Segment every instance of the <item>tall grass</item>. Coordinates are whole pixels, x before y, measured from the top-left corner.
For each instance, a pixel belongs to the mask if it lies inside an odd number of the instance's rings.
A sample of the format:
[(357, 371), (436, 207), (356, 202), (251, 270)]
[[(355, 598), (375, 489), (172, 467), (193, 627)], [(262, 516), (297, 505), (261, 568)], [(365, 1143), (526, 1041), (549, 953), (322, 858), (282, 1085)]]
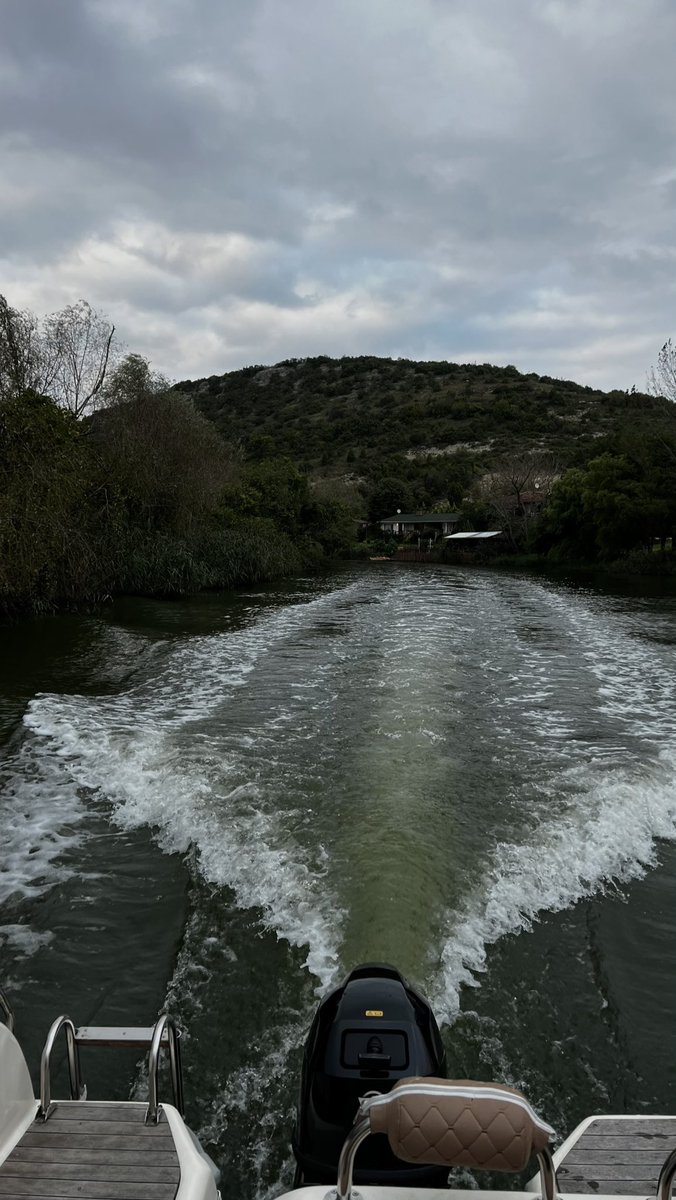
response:
[(210, 588), (228, 588), (255, 583), (301, 570), (305, 564), (303, 554), (287, 535), (278, 531), (270, 521), (252, 519), (232, 528), (201, 532), (189, 542), (164, 534), (144, 534), (137, 530), (130, 531), (122, 557), (122, 569), (113, 590), (123, 592), (172, 596), (184, 595)]

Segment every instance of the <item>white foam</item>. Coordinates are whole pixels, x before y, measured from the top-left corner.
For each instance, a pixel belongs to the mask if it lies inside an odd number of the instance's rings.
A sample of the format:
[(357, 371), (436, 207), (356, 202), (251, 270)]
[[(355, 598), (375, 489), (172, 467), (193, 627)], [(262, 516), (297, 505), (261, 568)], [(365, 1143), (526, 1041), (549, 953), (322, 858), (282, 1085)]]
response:
[(599, 682), (596, 709), (616, 729), (617, 737), (598, 747), (579, 739), (556, 750), (556, 740), (567, 734), (565, 713), (546, 711), (547, 727), (536, 751), (561, 758), (560, 770), (541, 786), (543, 804), (528, 841), (496, 845), (477, 888), (456, 913), (447, 913), (448, 936), (442, 951), (440, 973), (431, 987), (439, 1015), (448, 1022), (457, 1016), (461, 986), (477, 986), (486, 964), (487, 947), (503, 936), (528, 929), (543, 912), (561, 910), (608, 887), (639, 878), (656, 863), (656, 841), (676, 838), (676, 701), (673, 670), (652, 648), (630, 637), (619, 620), (608, 621), (607, 611), (597, 616), (587, 602), (539, 587), (539, 601), (556, 610), (583, 649), (586, 669)]
[[(316, 725), (301, 726), (300, 713), (333, 703), (330, 672), (335, 663), (351, 681), (351, 663), (364, 654), (363, 635), (376, 663), (370, 683), (379, 706), (370, 712), (379, 736), (396, 746), (407, 728), (428, 745), (447, 740), (447, 701), (424, 684), (439, 671), (442, 635), (438, 618), (447, 600), (416, 582), (394, 583), (377, 609), (365, 607), (350, 636), (325, 641), (326, 661), (316, 664), (316, 676), (294, 685), (254, 731), (227, 732), (227, 706), (271, 648), (287, 638), (296, 643), (332, 608), (331, 617), (363, 584), (359, 580), (341, 591), (263, 614), (249, 628), (165, 646), (151, 678), (120, 695), (95, 698), (45, 695), (34, 699), (25, 718), (31, 754), (22, 764), (23, 784), (9, 804), (18, 859), (10, 872), (28, 896), (59, 877), (61, 852), (76, 844), (83, 811), (76, 788), (96, 789), (112, 801), (116, 821), (126, 829), (148, 824), (164, 849), (181, 852), (196, 844), (202, 871), (209, 881), (232, 889), (240, 906), (261, 908), (265, 924), (296, 947), (308, 947), (306, 964), (326, 988), (337, 974), (343, 919), (339, 872), (331, 883), (331, 857), (313, 842), (314, 828), (293, 805), (298, 780), (283, 777), (284, 770), (302, 768), (299, 757), (276, 762), (289, 740), (315, 737)], [(526, 772), (534, 765), (528, 784), (540, 792), (528, 810), (532, 833), (520, 841), (495, 846), (475, 890), (456, 912), (449, 912), (438, 1003), (450, 1018), (457, 1009), (458, 989), (484, 969), (486, 946), (505, 934), (527, 928), (540, 912), (565, 907), (614, 880), (632, 879), (654, 861), (656, 838), (673, 836), (676, 727), (673, 676), (657, 649), (632, 637), (622, 613), (595, 612), (590, 600), (518, 582), (518, 599), (524, 609), (556, 617), (556, 634), (570, 642), (570, 655), (553, 639), (520, 636), (511, 608), (485, 580), (462, 601), (473, 611), (472, 626), (449, 626), (444, 661), (457, 706), (465, 704), (461, 656), (469, 635), (479, 630), (488, 649), (499, 636), (501, 659), (473, 646), (469, 665), (495, 719), (495, 745), (489, 748)], [(602, 745), (581, 733), (575, 708), (556, 707), (557, 683), (575, 673), (571, 665), (578, 646), (584, 647), (584, 679), (592, 693), (589, 710), (607, 720)], [(39, 782), (25, 832), (20, 823), (32, 770)], [(320, 768), (311, 755), (303, 768), (312, 776)], [(58, 786), (42, 786), (47, 768)]]
[(34, 954), (52, 941), (54, 936), (50, 931), (38, 932), (34, 931), (27, 924), (0, 924), (0, 949), (4, 944), (8, 945), (22, 957), (28, 957)]
[(156, 827), (159, 844), (168, 852), (184, 852), (193, 843), (200, 851), (200, 869), (210, 882), (233, 889), (239, 906), (261, 908), (266, 925), (294, 946), (308, 947), (306, 965), (324, 987), (330, 985), (337, 971), (339, 908), (329, 893), (323, 894), (323, 872), (285, 830), (283, 818), (260, 807), (261, 796), (254, 785), (239, 787), (218, 796), (218, 807), (214, 806), (214, 789), (208, 775), (195, 769), (182, 770), (179, 752), (168, 748), (159, 734), (154, 745), (146, 732), (138, 741), (128, 735), (116, 745), (105, 732), (90, 730), (77, 741), (72, 733), (68, 739), (72, 756), (68, 767), (77, 781), (104, 792), (114, 803), (114, 818), (122, 828)]
[[(278, 1132), (280, 1128), (290, 1128), (293, 1121), (296, 1097), (287, 1085), (295, 1073), (290, 1070), (290, 1059), (302, 1043), (307, 1033), (307, 1019), (303, 1019), (267, 1029), (263, 1044), (255, 1047), (255, 1064), (248, 1064), (232, 1072), (228, 1078), (221, 1097), (214, 1102), (210, 1116), (199, 1128), (201, 1141), (219, 1143), (237, 1114), (247, 1114), (247, 1131), (250, 1141), (240, 1149), (247, 1157), (247, 1177), (253, 1185), (252, 1191), (258, 1200), (270, 1200), (291, 1188), (295, 1161), (288, 1149), (281, 1159), (276, 1147), (279, 1142)], [(271, 1105), (273, 1094), (276, 1101)]]
[[(335, 592), (305, 604), (278, 610), (260, 619), (252, 628), (178, 644), (165, 658), (149, 683), (139, 684), (120, 696), (96, 698), (41, 695), (30, 704), (24, 724), (40, 742), (42, 757), (59, 763), (73, 785), (98, 791), (114, 804), (114, 818), (123, 829), (147, 825), (156, 829), (158, 842), (167, 851), (184, 852), (192, 843), (198, 847), (200, 868), (210, 882), (233, 889), (239, 906), (261, 908), (265, 924), (294, 946), (308, 947), (306, 965), (326, 989), (336, 976), (342, 911), (327, 884), (328, 867), (322, 853), (301, 845), (293, 831), (296, 812), (280, 810), (266, 790), (271, 777), (240, 779), (233, 744), (225, 738), (211, 751), (212, 736), (205, 741), (199, 729), (244, 682), (269, 647), (315, 621), (326, 605), (335, 603)], [(256, 742), (264, 755), (265, 741), (262, 731)], [(182, 729), (191, 728), (183, 749)]]
[(78, 846), (82, 837), (81, 825), (86, 813), (73, 780), (60, 761), (47, 753), (30, 738), (6, 764), (2, 772), (0, 806), (0, 826), (2, 833), (0, 888), (0, 903), (5, 904), (10, 900), (33, 899), (43, 894), (53, 886), (74, 874), (74, 868), (65, 866), (63, 855)]
[(590, 787), (567, 817), (539, 826), (530, 844), (503, 844), (496, 847), (481, 890), (469, 899), (457, 915), (448, 917), (453, 926), (442, 954), (442, 985), (435, 988), (437, 1008), (445, 1020), (452, 1020), (458, 1011), (460, 986), (477, 984), (476, 973), (485, 970), (486, 947), (504, 935), (529, 929), (540, 913), (562, 910), (616, 880), (620, 884), (641, 876), (655, 861), (655, 839), (676, 837), (676, 806), (675, 773), (670, 762), (662, 778), (640, 780), (633, 772), (620, 771)]

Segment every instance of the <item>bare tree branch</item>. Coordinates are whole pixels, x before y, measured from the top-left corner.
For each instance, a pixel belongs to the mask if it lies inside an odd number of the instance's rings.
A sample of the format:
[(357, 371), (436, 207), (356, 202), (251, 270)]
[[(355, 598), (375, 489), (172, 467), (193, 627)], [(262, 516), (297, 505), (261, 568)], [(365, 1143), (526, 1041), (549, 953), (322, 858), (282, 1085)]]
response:
[(676, 347), (669, 338), (659, 351), (657, 366), (651, 369), (648, 378), (648, 389), (651, 394), (664, 397), (672, 401), (676, 401)]
[(479, 498), (493, 510), (503, 530), (516, 549), (526, 542), (532, 525), (560, 473), (558, 465), (554, 457), (544, 452), (521, 451), (504, 456), (480, 482), (477, 490)]
[(115, 327), (83, 300), (45, 318), (41, 328), (34, 313), (12, 309), (4, 297), (0, 295), (0, 397), (18, 395), (28, 389), (50, 396), (79, 418), (98, 403), (108, 372), (116, 357), (116, 349), (114, 341)]
[(53, 382), (53, 397), (78, 418), (95, 407), (113, 357), (115, 327), (82, 299), (76, 304), (51, 315), (44, 322), (44, 339), (57, 365)]
[(4, 296), (0, 296), (0, 396), (5, 397), (19, 394), (28, 389), (45, 394), (50, 390), (53, 381), (56, 365), (41, 335), (37, 319), (32, 312), (11, 309)]

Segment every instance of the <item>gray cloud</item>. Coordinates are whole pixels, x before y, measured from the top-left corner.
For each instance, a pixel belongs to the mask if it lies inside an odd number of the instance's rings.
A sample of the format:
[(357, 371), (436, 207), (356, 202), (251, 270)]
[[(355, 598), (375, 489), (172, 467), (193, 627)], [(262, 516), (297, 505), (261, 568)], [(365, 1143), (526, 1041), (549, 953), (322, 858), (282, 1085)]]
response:
[(516, 363), (521, 368), (608, 386), (641, 385), (662, 341), (676, 331), (673, 273), (676, 242), (676, 87), (673, 78), (676, 8), (666, 0), (410, 0), (240, 0), (228, 5), (205, 0), (6, 0), (0, 68), (0, 288), (12, 303), (46, 311), (84, 296), (114, 317), (127, 343), (172, 376), (199, 375), (292, 355), (366, 352)]

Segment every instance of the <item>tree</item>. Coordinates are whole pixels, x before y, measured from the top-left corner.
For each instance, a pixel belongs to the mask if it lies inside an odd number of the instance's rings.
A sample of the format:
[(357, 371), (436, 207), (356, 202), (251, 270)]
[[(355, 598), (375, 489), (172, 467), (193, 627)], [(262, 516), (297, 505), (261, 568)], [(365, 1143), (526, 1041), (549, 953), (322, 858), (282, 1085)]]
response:
[(28, 311), (20, 311), (10, 307), (4, 296), (0, 295), (0, 399), (16, 398), (30, 391), (43, 395), (49, 393), (54, 376), (55, 363), (48, 352), (35, 315)]
[(585, 472), (579, 468), (571, 468), (554, 484), (538, 530), (539, 545), (541, 549), (552, 553), (553, 557), (580, 557), (587, 561), (597, 557), (596, 532), (589, 513), (585, 510), (584, 495), (586, 479)]
[(669, 338), (664, 344), (659, 352), (657, 366), (652, 368), (648, 377), (648, 389), (651, 394), (664, 397), (669, 400), (676, 401), (676, 347)]
[(631, 458), (625, 454), (606, 453), (590, 461), (585, 470), (575, 469), (568, 471), (554, 486), (541, 526), (542, 546), (563, 557), (576, 556), (590, 560), (613, 560), (636, 548), (650, 549), (654, 538), (659, 538), (663, 547), (676, 526), (676, 504), (675, 500), (676, 462), (672, 462), (667, 447), (660, 465), (646, 446), (641, 452), (641, 443), (637, 442)]
[(86, 532), (89, 512), (90, 479), (88, 458), (78, 424), (71, 414), (61, 409), (51, 400), (32, 391), (0, 400), (0, 608), (43, 607), (57, 600), (78, 595), (81, 586), (92, 582), (96, 570)]
[(212, 423), (199, 412), (188, 397), (170, 388), (165, 378), (153, 372), (145, 358), (133, 354), (127, 356), (112, 373), (102, 394), (106, 407), (93, 418), (93, 432), (114, 484), (127, 503), (130, 520), (148, 531), (161, 531), (185, 537), (199, 526), (204, 515), (215, 511), (225, 485), (231, 481), (234, 468), (228, 448)]
[(102, 397), (107, 374), (116, 357), (115, 327), (84, 300), (48, 316), (41, 324), (32, 312), (12, 309), (4, 297), (0, 295), (0, 398), (20, 397), (27, 391), (49, 396), (78, 419), (95, 407)]
[(547, 499), (559, 472), (555, 461), (550, 455), (519, 452), (502, 457), (494, 466), (490, 473), (483, 478), (477, 488), (477, 500), (495, 514), (496, 521), (507, 535), (515, 549), (521, 549), (529, 540), (533, 523)]
[(261, 516), (274, 520), (279, 527), (292, 536), (300, 534), (306, 527), (308, 514), (312, 506), (312, 499), (308, 478), (287, 458), (275, 458), (249, 464), (245, 470), (236, 506), (243, 515)]
[(47, 356), (55, 364), (52, 387), (54, 398), (78, 419), (95, 406), (104, 386), (109, 366), (114, 355), (114, 342), (115, 326), (92, 308), (87, 301), (82, 300), (47, 317), (44, 323), (43, 339)]
[(409, 512), (415, 508), (415, 499), (410, 485), (401, 479), (390, 477), (385, 477), (380, 479), (370, 487), (367, 497), (369, 522), (375, 523), (394, 514), (398, 511)]

